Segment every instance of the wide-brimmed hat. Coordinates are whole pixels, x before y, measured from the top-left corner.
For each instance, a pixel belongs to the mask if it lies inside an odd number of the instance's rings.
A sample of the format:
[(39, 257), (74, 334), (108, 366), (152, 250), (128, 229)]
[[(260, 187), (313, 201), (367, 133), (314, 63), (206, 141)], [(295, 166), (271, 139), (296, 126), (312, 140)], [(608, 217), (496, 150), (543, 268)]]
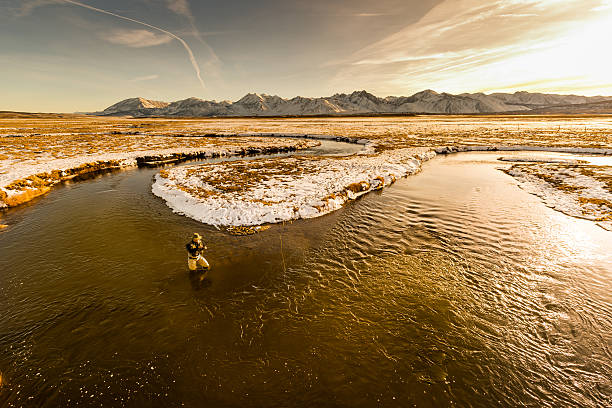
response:
[(198, 240), (202, 239), (201, 235), (197, 233), (194, 233), (192, 239), (194, 240)]

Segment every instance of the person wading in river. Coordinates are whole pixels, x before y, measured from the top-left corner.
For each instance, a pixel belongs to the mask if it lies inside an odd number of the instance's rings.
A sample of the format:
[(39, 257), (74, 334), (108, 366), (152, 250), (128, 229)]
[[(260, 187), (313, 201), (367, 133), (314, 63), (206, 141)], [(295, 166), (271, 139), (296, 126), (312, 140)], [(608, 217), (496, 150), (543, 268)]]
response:
[(194, 271), (198, 269), (198, 267), (204, 270), (209, 270), (209, 264), (203, 256), (203, 251), (208, 248), (202, 243), (202, 237), (198, 233), (194, 233), (191, 241), (185, 245), (188, 252), (188, 266), (191, 271)]

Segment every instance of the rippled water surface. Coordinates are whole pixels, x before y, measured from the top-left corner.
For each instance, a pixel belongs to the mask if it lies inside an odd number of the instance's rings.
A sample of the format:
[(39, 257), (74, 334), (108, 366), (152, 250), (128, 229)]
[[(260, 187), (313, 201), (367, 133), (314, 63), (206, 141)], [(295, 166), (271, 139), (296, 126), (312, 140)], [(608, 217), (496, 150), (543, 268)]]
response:
[[(130, 170), (60, 187), (35, 203), (9, 212), (3, 221), (11, 226), (0, 237), (0, 406), (254, 406), (478, 406), (599, 407), (612, 405), (612, 234), (587, 221), (571, 218), (545, 207), (538, 198), (521, 191), (514, 180), (497, 169), (510, 164), (497, 162), (498, 153), (468, 153), (438, 158), (425, 164), (423, 173), (400, 181), (382, 192), (370, 194), (339, 211), (321, 218), (282, 225), (251, 237), (234, 237), (173, 213), (149, 191), (156, 169)], [(213, 271), (206, 277), (187, 272), (184, 244), (194, 230), (204, 234)]]

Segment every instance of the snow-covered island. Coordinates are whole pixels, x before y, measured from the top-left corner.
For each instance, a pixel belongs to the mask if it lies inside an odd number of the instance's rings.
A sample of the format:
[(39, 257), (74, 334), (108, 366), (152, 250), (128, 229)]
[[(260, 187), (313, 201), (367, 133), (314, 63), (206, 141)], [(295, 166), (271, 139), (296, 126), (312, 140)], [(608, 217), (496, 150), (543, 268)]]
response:
[(311, 157), (299, 156), (213, 164), (197, 164), (177, 167), (159, 172), (153, 187), (153, 193), (163, 198), (174, 211), (205, 223), (220, 226), (251, 226), (319, 216), (341, 208), (347, 201), (352, 200), (370, 191), (380, 189), (393, 183), (399, 178), (414, 174), (420, 170), (422, 162), (435, 157), (435, 152), (429, 148), (394, 149), (380, 154), (342, 157)]

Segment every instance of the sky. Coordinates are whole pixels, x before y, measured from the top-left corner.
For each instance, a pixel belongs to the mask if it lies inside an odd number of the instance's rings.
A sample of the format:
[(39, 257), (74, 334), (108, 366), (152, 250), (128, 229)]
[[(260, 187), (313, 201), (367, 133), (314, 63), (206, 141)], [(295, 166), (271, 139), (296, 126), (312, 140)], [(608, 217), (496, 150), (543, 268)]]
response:
[(100, 110), (120, 100), (137, 96), (157, 100), (172, 101), (193, 97), (218, 100), (236, 100), (250, 92), (274, 94), (284, 97), (314, 97), (365, 89), (379, 96), (410, 95), (425, 89), (454, 93), (527, 91), (587, 95), (612, 95), (612, 52), (612, 0), (377, 0), (83, 0), (0, 0), (0, 110), (67, 112)]

